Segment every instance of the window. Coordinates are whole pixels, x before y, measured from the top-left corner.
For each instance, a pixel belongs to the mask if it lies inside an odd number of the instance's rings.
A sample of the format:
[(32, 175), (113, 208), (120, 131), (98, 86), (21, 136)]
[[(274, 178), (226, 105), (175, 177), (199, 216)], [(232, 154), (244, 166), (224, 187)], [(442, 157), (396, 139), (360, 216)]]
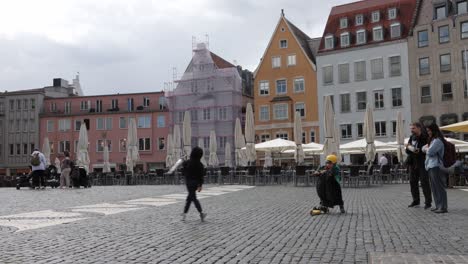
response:
[(166, 98), (163, 96), (162, 96), (158, 98), (159, 108), (161, 110), (167, 109), (166, 108)]
[(3, 114), (5, 110), (4, 102), (0, 102), (0, 113)]
[(300, 115), (302, 118), (305, 117), (306, 113), (305, 112), (305, 104), (301, 102), (299, 102), (295, 104), (295, 111), (300, 113)]
[(450, 38), (449, 37), (449, 27), (450, 26), (447, 25), (439, 27), (439, 42), (440, 44), (449, 42)]
[(21, 144), (16, 144), (16, 155), (21, 155)]
[(362, 14), (358, 14), (360, 15), (356, 15), (355, 20), (356, 27), (357, 26), (363, 25), (364, 19)]
[(177, 112), (178, 116), (178, 118), (179, 122), (183, 122), (185, 113), (184, 111), (179, 111), (181, 112)]
[(383, 30), (381, 26), (373, 28), (373, 41), (382, 41), (383, 39)]
[(449, 101), (453, 99), (452, 83), (445, 83), (443, 84), (442, 85), (442, 101)]
[(391, 27), (390, 34), (391, 32), (391, 38), (397, 38), (401, 37), (401, 24), (399, 23), (394, 23), (396, 24), (392, 24)]
[(149, 138), (140, 138), (139, 141), (139, 150), (142, 151), (150, 151), (151, 149), (151, 139)]
[(296, 55), (288, 55), (288, 66), (295, 66), (296, 64)]
[(314, 129), (313, 131), (312, 129), (310, 132), (310, 142), (315, 142), (316, 138)]
[(50, 111), (52, 112), (56, 112), (57, 110), (57, 106), (55, 102), (51, 102), (50, 105)]
[[(23, 155), (25, 155), (29, 154), (28, 149), (28, 144), (27, 143), (23, 143)], [(51, 148), (51, 153), (53, 153), (52, 150)]]
[(381, 21), (380, 20), (380, 13), (379, 11), (376, 11), (372, 12), (372, 21), (373, 23)]
[(211, 120), (211, 109), (203, 109), (203, 120)]
[(260, 81), (259, 84), (259, 94), (262, 95), (269, 95), (269, 81)]
[(382, 137), (386, 136), (386, 122), (384, 121), (378, 121), (380, 122), (375, 122), (375, 128), (376, 136), (378, 137)]
[(374, 81), (376, 79), (380, 79), (384, 78), (383, 63), (383, 58), (377, 58), (379, 59), (375, 59), (371, 60), (371, 77)]
[(165, 138), (163, 137), (159, 137), (158, 140), (158, 150), (165, 150)]
[(462, 22), (461, 25), (461, 38), (463, 39), (468, 38), (468, 21), (464, 22)]
[(157, 120), (157, 127), (160, 128), (164, 128), (165, 126), (165, 116), (163, 115), (158, 115)]
[(357, 123), (357, 136), (358, 138), (362, 138), (364, 135), (364, 124), (362, 123)]
[(427, 47), (429, 42), (428, 39), (428, 32), (427, 30), (423, 30), (418, 32), (418, 48)]
[(389, 58), (390, 70), (390, 77), (401, 76), (401, 57), (399, 56), (394, 56)]
[(126, 117), (120, 117), (119, 120), (119, 128), (121, 129), (125, 129), (127, 128), (128, 118)]
[(341, 18), (340, 21), (340, 27), (341, 29), (349, 27), (348, 26), (348, 19), (346, 18)]
[(265, 142), (270, 140), (270, 135), (268, 134), (262, 134), (260, 137), (261, 142)]
[(20, 130), (20, 120), (16, 120), (16, 131), (19, 132)]
[(324, 85), (333, 84), (333, 66), (326, 66), (322, 68), (323, 72), (323, 79)]
[(359, 44), (365, 44), (366, 42), (366, 31), (364, 30), (358, 30), (356, 33), (356, 43)]
[(127, 111), (132, 112), (130, 111), (134, 111), (134, 99), (132, 98), (128, 98), (127, 101)]
[(27, 110), (28, 108), (28, 101), (29, 100), (25, 99), (23, 101), (23, 110)]
[(227, 107), (223, 107), (225, 108), (219, 108), (218, 111), (218, 120), (227, 120)]
[(280, 48), (287, 48), (288, 46), (287, 40), (280, 40)]
[(392, 88), (392, 107), (401, 107), (402, 105), (402, 88)]
[(350, 40), (349, 33), (342, 33), (341, 36), (340, 41), (341, 39), (340, 44), (342, 48), (344, 47), (348, 47), (350, 44)]
[(277, 133), (276, 136), (276, 138), (285, 139), (283, 140), (288, 140), (288, 134), (286, 133)]
[(203, 140), (203, 146), (205, 150), (209, 148), (209, 137), (204, 137)]
[(341, 111), (342, 113), (346, 113), (351, 112), (350, 95), (351, 94), (342, 94), (340, 95), (341, 107)]
[(306, 144), (306, 133), (304, 132), (302, 132), (302, 144)]
[(339, 64), (338, 67), (338, 71), (339, 83), (349, 83), (349, 64)]
[(53, 132), (54, 130), (54, 121), (52, 120), (47, 120), (47, 132)]
[(30, 143), (30, 147), (31, 153), (35, 148), (35, 144), (34, 143)]
[(375, 109), (383, 109), (384, 107), (384, 91), (382, 90), (378, 90), (380, 91), (374, 91), (374, 105)]
[(444, 55), (440, 55), (440, 71), (442, 72), (446, 72), (451, 71), (451, 58), (450, 54), (442, 54)]
[(31, 99), (30, 101), (31, 109), (35, 109), (35, 99)]
[(425, 75), (430, 74), (430, 67), (429, 58), (427, 57), (423, 58), (420, 58), (419, 61), (419, 75)]
[(364, 61), (358, 61), (360, 62), (355, 62), (354, 65), (355, 77), (355, 81), (365, 81), (366, 79), (366, 62)]
[(70, 141), (60, 141), (59, 144), (59, 153), (64, 153), (66, 151), (70, 151)]
[(468, 54), (465, 54), (465, 51), (462, 51), (462, 68), (465, 69), (468, 63)]
[(431, 91), (430, 86), (422, 86), (421, 89), (421, 104), (427, 103), (431, 103), (432, 102), (431, 95)]
[(390, 122), (392, 123), (392, 136), (396, 136), (397, 126), (397, 122), (395, 121)]
[(17, 109), (19, 110), (23, 109), (22, 108), (21, 100), (19, 99), (17, 100), (16, 101), (17, 105)]
[(25, 119), (23, 121), (23, 132), (27, 132), (28, 130), (28, 121), (29, 120)]
[(343, 139), (352, 138), (352, 125), (350, 124), (346, 124), (344, 125), (340, 125), (341, 131), (341, 138)]
[(9, 100), (9, 109), (10, 111), (14, 111), (14, 100)]
[(9, 144), (9, 153), (12, 157), (14, 154), (14, 145), (13, 144)]
[(269, 110), (269, 106), (260, 106), (260, 115), (259, 117), (260, 121), (268, 121), (270, 118)]
[(72, 110), (71, 102), (65, 102), (65, 114), (71, 114), (71, 108)]
[(151, 128), (151, 116), (139, 116), (137, 120), (137, 128)]
[(300, 77), (302, 78), (295, 78), (294, 81), (294, 92), (297, 93), (303, 92), (305, 91), (304, 78)]
[(113, 109), (117, 109), (118, 107), (118, 99), (112, 99), (111, 104), (111, 108)]
[(367, 102), (367, 93), (365, 92), (358, 92), (356, 93), (357, 103), (357, 110), (359, 111), (366, 110)]
[(225, 136), (220, 136), (218, 140), (219, 140), (218, 148), (221, 150), (224, 150), (227, 142), (227, 137)]
[(457, 14), (463, 14), (468, 12), (467, 3), (467, 2), (468, 1), (465, 0), (457, 2)]
[[(36, 123), (35, 119), (30, 119), (30, 123), (29, 121), (30, 127), (30, 131), (33, 132), (36, 130)], [(70, 130), (70, 127), (69, 128)]]
[(95, 111), (99, 113), (100, 112), (102, 112), (102, 100), (96, 100), (96, 107)]
[(388, 9), (388, 19), (391, 20), (396, 19), (397, 15), (397, 9), (395, 8), (392, 8)]
[(69, 119), (60, 119), (59, 122), (59, 131), (67, 131), (71, 129), (71, 120)]
[(272, 57), (272, 67), (275, 68), (280, 68), (281, 66), (281, 57), (279, 56), (275, 56), (277, 57)]
[(191, 117), (191, 121), (194, 122), (194, 121), (198, 121), (198, 110), (190, 110)]
[(120, 139), (119, 142), (119, 151), (121, 152), (125, 152), (127, 151), (126, 144), (126, 139)]
[(81, 127), (82, 121), (80, 120), (75, 120), (75, 131), (79, 131)]
[(146, 97), (144, 97), (143, 100), (143, 107), (149, 107), (150, 105), (150, 98)]
[(89, 105), (88, 101), (81, 101), (80, 106), (80, 110), (85, 111), (89, 110)]
[(288, 104), (275, 104), (274, 107), (274, 119), (279, 120), (289, 119), (288, 118)]
[(102, 152), (104, 151), (104, 147), (107, 146), (104, 144), (107, 144), (109, 152), (113, 151), (112, 150), (112, 147), (111, 140), (104, 140), (102, 139), (97, 141), (96, 152)]
[(435, 19), (437, 20), (441, 19), (446, 18), (446, 6), (444, 5), (445, 6), (440, 6), (435, 8)]
[(334, 37), (332, 36), (326, 36), (325, 39), (325, 49), (333, 49), (334, 47)]
[(466, 79), (464, 80), (463, 81), (463, 85), (464, 97), (465, 99), (468, 98), (468, 88)]
[(287, 93), (287, 87), (286, 80), (277, 80), (276, 83), (276, 94), (283, 94)]
[(96, 121), (96, 130), (112, 130), (112, 118), (97, 118)]

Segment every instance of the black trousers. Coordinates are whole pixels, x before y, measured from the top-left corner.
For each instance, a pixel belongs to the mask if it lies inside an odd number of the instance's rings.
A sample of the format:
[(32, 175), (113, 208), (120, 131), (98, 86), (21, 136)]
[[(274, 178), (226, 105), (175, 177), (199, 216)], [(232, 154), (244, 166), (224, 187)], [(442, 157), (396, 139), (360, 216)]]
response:
[(192, 202), (194, 203), (199, 213), (203, 212), (202, 211), (201, 205), (199, 201), (196, 196), (196, 192), (198, 188), (198, 186), (196, 185), (187, 185), (188, 195), (186, 201), (185, 207), (184, 209), (184, 213), (187, 213), (189, 210), (190, 206)]
[(429, 178), (427, 171), (423, 168), (416, 168), (412, 167), (411, 169), (410, 167), (410, 181), (411, 193), (413, 198), (413, 202), (419, 204), (420, 202), (419, 181), (421, 182), (421, 185), (425, 199), (425, 204), (427, 205), (431, 205), (432, 201), (431, 190)]
[(34, 187), (45, 186), (45, 174), (44, 176), (45, 171), (43, 170), (36, 170), (32, 172), (33, 186)]

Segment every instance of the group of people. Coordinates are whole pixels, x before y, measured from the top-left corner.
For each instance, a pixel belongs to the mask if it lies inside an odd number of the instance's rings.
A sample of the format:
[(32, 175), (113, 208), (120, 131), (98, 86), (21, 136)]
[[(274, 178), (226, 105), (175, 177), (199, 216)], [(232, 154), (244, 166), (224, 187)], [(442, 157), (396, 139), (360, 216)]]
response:
[[(36, 189), (44, 189), (46, 185), (45, 179), (47, 166), (47, 161), (45, 155), (36, 148), (31, 155), (31, 165), (30, 167), (31, 171), (32, 183), (32, 187)], [(67, 151), (64, 152), (64, 157), (61, 162), (60, 167), (61, 165), (60, 184), (60, 188), (71, 188), (70, 176), (73, 165), (73, 163), (70, 158), (70, 153)]]

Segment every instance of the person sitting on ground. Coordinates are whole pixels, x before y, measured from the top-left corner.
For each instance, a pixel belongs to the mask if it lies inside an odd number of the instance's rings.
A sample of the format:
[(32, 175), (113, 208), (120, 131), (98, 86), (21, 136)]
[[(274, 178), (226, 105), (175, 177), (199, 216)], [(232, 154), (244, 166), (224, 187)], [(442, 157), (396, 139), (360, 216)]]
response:
[(316, 173), (320, 176), (319, 177), (316, 189), (317, 189), (317, 193), (320, 199), (321, 209), (322, 211), (327, 212), (328, 208), (332, 208), (337, 205), (340, 207), (341, 213), (345, 213), (344, 204), (342, 197), (342, 193), (340, 184), (341, 182), (341, 172), (337, 162), (338, 161), (337, 156), (333, 155), (327, 155), (326, 160), (325, 167), (320, 171)]

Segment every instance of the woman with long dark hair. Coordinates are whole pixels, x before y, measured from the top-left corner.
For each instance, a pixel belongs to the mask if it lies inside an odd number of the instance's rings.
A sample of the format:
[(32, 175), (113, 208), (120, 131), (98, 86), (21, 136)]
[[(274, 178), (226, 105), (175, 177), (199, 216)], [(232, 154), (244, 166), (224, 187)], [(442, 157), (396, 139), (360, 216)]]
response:
[(425, 167), (428, 172), (431, 185), (432, 188), (432, 192), (436, 207), (431, 210), (437, 213), (447, 213), (447, 202), (446, 181), (446, 176), (445, 172), (441, 171), (440, 167), (443, 166), (444, 152), (444, 137), (439, 128), (436, 124), (432, 124), (427, 127), (427, 132), (429, 137), (428, 144), (423, 147), (423, 151), (426, 152)]

